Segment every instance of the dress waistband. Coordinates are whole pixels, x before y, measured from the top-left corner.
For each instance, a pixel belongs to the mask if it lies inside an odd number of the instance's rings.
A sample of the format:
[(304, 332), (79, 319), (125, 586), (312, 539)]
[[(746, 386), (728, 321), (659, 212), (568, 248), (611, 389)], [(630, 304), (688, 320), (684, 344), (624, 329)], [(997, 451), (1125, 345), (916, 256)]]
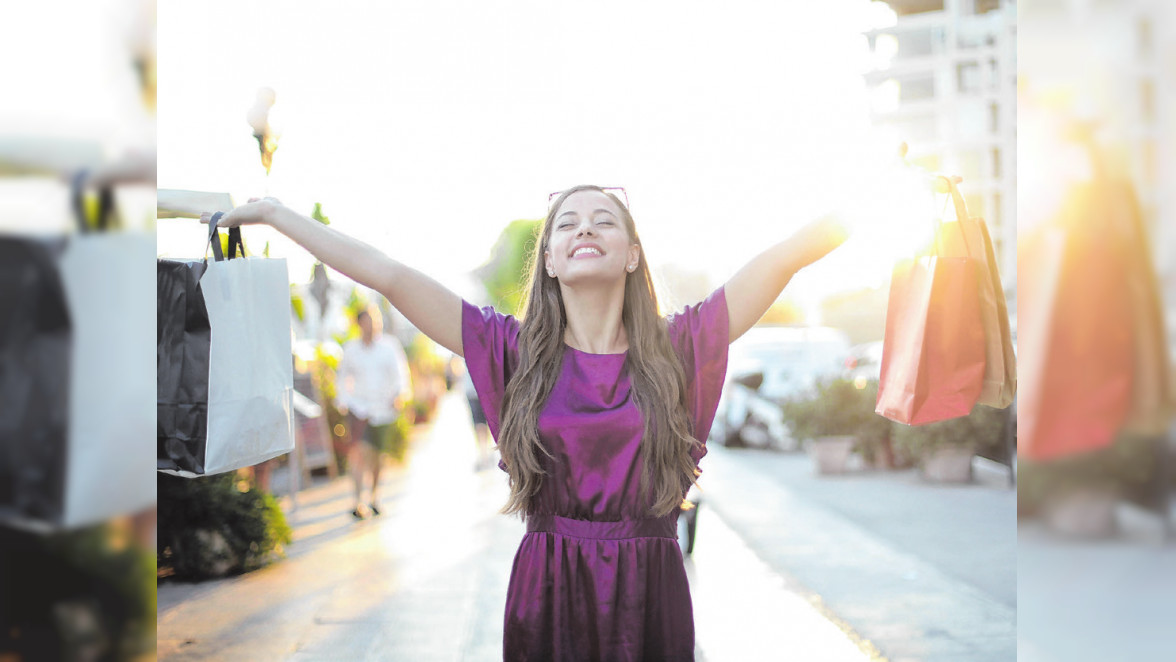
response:
[(676, 518), (672, 515), (660, 518), (614, 521), (587, 521), (552, 515), (530, 515), (527, 519), (527, 532), (545, 532), (580, 538), (611, 540), (654, 537), (677, 539)]

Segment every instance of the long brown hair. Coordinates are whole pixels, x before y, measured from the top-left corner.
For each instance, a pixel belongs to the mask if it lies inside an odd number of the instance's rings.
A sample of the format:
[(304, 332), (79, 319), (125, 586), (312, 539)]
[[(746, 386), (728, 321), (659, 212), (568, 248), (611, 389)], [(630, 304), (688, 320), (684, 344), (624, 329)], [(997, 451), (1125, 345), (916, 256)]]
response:
[[(629, 344), (625, 362), (631, 381), (631, 393), (644, 419), (642, 455), (641, 495), (650, 494), (651, 516), (665, 516), (680, 506), (685, 490), (698, 476), (690, 452), (699, 443), (693, 438), (687, 406), (687, 383), (685, 371), (671, 344), (665, 319), (659, 316), (656, 295), (644, 252), (641, 248), (637, 268), (626, 276), (622, 317)], [(536, 239), (531, 269), (526, 286), (518, 340), (519, 364), (507, 386), (501, 412), (498, 445), (510, 476), (510, 497), (501, 512), (518, 513), (525, 518), (545, 474), (540, 455), (552, 457), (539, 438), (537, 421), (561, 372), (567, 319), (560, 287), (556, 279), (545, 277), (544, 254), (548, 247), (555, 215), (567, 197), (579, 191), (594, 190), (609, 196), (619, 208), (631, 243), (642, 246), (628, 208), (610, 193), (597, 186), (580, 185), (563, 192), (552, 205)]]

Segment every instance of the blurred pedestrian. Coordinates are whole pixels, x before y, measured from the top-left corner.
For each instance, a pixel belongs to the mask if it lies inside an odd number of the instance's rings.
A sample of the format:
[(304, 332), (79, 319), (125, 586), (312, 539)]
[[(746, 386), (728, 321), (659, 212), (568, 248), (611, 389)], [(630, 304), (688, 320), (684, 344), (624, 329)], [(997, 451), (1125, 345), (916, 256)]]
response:
[(400, 415), (411, 396), (411, 385), (407, 360), (403, 349), (396, 337), (382, 334), (381, 317), (364, 308), (355, 315), (362, 337), (346, 342), (336, 375), (337, 405), (341, 411), (345, 411), (350, 440), (348, 448), (348, 462), (355, 484), (355, 507), (351, 514), (358, 519), (364, 518), (362, 499), (363, 484), (370, 470), (372, 478), (368, 507), (372, 515), (380, 515), (377, 493), (382, 453), (389, 437), (390, 427)]
[[(515, 558), (506, 603), (504, 649), (505, 659), (691, 660), (695, 644), (690, 592), (677, 535), (677, 518), (687, 490), (695, 481), (724, 380), (728, 347), (763, 315), (795, 273), (837, 247), (847, 236), (835, 217), (822, 218), (762, 252), (705, 300), (668, 317), (660, 317), (648, 264), (621, 189), (579, 186), (554, 194), (535, 246), (521, 319), (474, 306), (430, 278), (371, 247), (288, 209), (275, 199), (255, 199), (224, 216), (219, 224), (264, 223), (276, 228), (346, 275), (379, 291), (423, 333), (466, 360), (489, 430), (496, 437), (511, 490), (504, 512), (520, 514), (528, 528)], [(723, 233), (723, 220), (710, 224), (709, 235)], [(695, 239), (709, 240), (706, 230)]]

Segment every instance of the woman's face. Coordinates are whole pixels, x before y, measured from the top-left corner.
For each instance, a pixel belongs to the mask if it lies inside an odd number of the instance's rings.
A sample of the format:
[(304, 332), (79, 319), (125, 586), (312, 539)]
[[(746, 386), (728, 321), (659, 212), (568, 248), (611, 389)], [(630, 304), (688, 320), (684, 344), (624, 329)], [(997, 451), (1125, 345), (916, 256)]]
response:
[(569, 285), (592, 282), (606, 282), (622, 279), (637, 266), (640, 248), (631, 242), (618, 206), (607, 194), (598, 191), (586, 190), (571, 194), (564, 200), (553, 221), (547, 250), (544, 255), (546, 275), (560, 279), (561, 283)]

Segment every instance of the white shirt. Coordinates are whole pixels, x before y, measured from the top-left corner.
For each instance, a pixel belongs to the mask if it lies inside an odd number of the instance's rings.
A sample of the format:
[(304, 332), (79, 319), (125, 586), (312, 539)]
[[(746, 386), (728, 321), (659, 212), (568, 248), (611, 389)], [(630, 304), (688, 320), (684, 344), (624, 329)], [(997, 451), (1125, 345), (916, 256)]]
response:
[(348, 341), (343, 348), (343, 355), (336, 373), (336, 403), (338, 407), (368, 421), (372, 425), (381, 425), (393, 422), (399, 414), (394, 405), (395, 400), (402, 394), (406, 400), (411, 398), (412, 392), (409, 368), (405, 354), (399, 342), (392, 336), (374, 337), (370, 345), (365, 344), (361, 338)]

